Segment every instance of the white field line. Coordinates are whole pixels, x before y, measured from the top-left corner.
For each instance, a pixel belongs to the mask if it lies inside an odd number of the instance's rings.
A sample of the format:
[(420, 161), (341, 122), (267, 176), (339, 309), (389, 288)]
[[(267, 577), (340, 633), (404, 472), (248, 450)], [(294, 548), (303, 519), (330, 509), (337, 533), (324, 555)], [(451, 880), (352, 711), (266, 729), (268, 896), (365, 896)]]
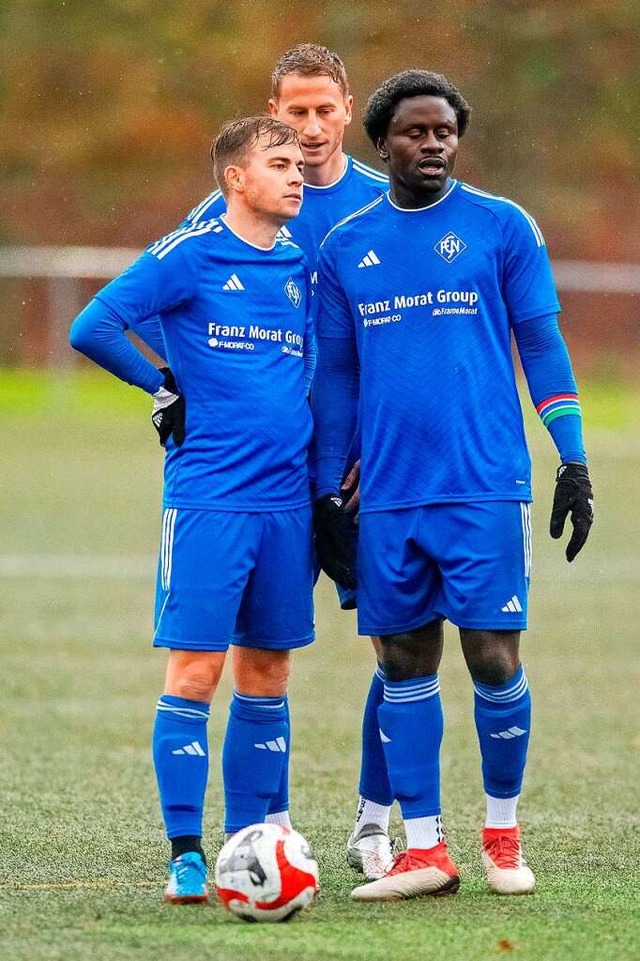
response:
[[(21, 555), (0, 555), (0, 579), (76, 579), (152, 580), (156, 573), (156, 558), (148, 555)], [(588, 556), (589, 544), (585, 547), (585, 552), (570, 565), (563, 560), (564, 543), (568, 540), (570, 525), (567, 525), (566, 537), (557, 543), (558, 558), (538, 560), (534, 544), (534, 563), (532, 578), (534, 582), (556, 582), (560, 581), (590, 583), (595, 587), (600, 583), (637, 583), (640, 579), (640, 565), (637, 554), (631, 552), (619, 553), (608, 558)]]
[(0, 886), (0, 893), (18, 893), (28, 891), (66, 890), (112, 888), (161, 888), (161, 883), (148, 881), (133, 881), (123, 882), (117, 879), (98, 879), (94, 880), (82, 880), (58, 882), (17, 882)]
[(145, 580), (154, 578), (156, 569), (156, 560), (153, 556), (117, 555), (79, 555), (17, 554), (15, 555), (0, 555), (0, 578), (18, 578), (31, 579), (38, 578), (61, 579), (105, 579), (128, 580), (138, 579)]

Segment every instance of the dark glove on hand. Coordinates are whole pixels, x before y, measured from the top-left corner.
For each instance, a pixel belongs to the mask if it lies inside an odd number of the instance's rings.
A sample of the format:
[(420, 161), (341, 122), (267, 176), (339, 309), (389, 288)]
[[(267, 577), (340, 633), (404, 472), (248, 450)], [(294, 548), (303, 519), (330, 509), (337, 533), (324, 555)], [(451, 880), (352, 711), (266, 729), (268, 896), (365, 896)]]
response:
[(164, 385), (153, 395), (154, 401), (151, 418), (154, 426), (159, 434), (160, 444), (164, 447), (169, 437), (173, 434), (174, 443), (179, 447), (183, 444), (185, 437), (185, 400), (178, 392), (178, 388), (172, 372), (167, 366), (159, 370), (164, 376)]
[(593, 494), (587, 466), (577, 463), (562, 464), (558, 470), (550, 523), (550, 533), (552, 538), (556, 539), (561, 537), (567, 515), (571, 513), (571, 522), (573, 526), (573, 532), (566, 549), (566, 558), (571, 563), (586, 542), (594, 517)]
[(327, 494), (315, 503), (314, 516), (315, 547), (319, 564), (324, 572), (333, 580), (344, 588), (353, 590), (356, 586), (356, 554), (353, 519), (344, 511), (343, 498), (338, 494)]

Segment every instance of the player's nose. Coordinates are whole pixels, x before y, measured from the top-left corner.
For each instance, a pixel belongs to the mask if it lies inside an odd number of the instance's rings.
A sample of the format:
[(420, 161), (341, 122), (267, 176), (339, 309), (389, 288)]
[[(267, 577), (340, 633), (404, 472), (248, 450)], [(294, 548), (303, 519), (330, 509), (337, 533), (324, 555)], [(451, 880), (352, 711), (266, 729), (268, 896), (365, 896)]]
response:
[(313, 137), (321, 133), (321, 127), (318, 116), (314, 111), (309, 111), (307, 116), (304, 130), (304, 134), (309, 137)]
[(442, 144), (436, 135), (434, 131), (426, 131), (420, 143), (420, 148), (422, 152), (442, 151)]

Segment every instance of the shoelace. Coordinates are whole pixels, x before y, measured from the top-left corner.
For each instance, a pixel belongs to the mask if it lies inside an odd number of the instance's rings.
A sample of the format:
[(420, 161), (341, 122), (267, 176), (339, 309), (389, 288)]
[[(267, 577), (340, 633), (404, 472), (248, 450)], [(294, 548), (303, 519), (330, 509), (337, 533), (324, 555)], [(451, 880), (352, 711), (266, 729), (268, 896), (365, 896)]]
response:
[(403, 851), (394, 858), (393, 865), (386, 875), (392, 875), (412, 870), (420, 869), (426, 867), (424, 860), (416, 858), (409, 852)]
[(196, 871), (201, 877), (204, 873), (199, 863), (191, 860), (187, 861), (180, 859), (175, 862), (174, 867), (176, 872), (178, 883), (182, 882), (191, 870)]
[(521, 852), (519, 839), (511, 837), (507, 835), (500, 835), (485, 845), (485, 851), (494, 863), (503, 869), (518, 869), (524, 861), (521, 857)]

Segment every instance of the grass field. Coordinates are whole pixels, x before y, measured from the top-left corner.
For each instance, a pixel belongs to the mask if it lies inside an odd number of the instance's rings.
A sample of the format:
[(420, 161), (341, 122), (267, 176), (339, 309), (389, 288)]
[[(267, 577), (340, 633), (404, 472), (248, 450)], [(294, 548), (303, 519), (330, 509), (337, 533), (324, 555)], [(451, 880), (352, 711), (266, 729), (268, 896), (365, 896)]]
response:
[[(123, 959), (306, 961), (484, 961), (511, 956), (522, 961), (623, 961), (640, 958), (638, 598), (640, 585), (640, 447), (636, 428), (639, 392), (593, 384), (583, 390), (598, 516), (587, 548), (571, 567), (546, 532), (555, 459), (543, 428), (531, 420), (536, 489), (531, 629), (524, 640), (524, 657), (534, 696), (535, 725), (521, 815), (529, 861), (537, 874), (537, 891), (531, 898), (501, 899), (488, 893), (479, 866), (478, 833), (484, 812), (470, 690), (454, 631), (450, 631), (441, 673), (446, 720), (443, 760), (443, 801), (450, 846), (462, 872), (462, 888), (456, 897), (381, 906), (354, 905), (347, 896), (357, 877), (344, 864), (343, 847), (351, 826), (358, 764), (360, 711), (372, 663), (367, 641), (356, 639), (354, 616), (337, 612), (332, 588), (323, 581), (317, 595), (318, 642), (295, 658), (291, 696), (294, 731), (292, 766), (294, 822), (312, 843), (320, 864), (322, 893), (314, 907), (287, 926), (247, 926), (234, 921), (218, 906), (175, 909), (162, 903), (166, 853), (149, 750), (154, 701), (162, 686), (163, 655), (150, 649), (153, 579), (159, 514), (161, 455), (149, 423), (147, 398), (101, 377), (84, 375), (68, 380), (2, 374), (0, 432), (3, 495), (0, 510), (1, 645), (0, 756), (0, 957), (20, 961), (119, 961)], [(220, 842), (220, 775), (213, 763), (207, 814), (207, 849), (212, 860)], [(229, 682), (213, 707), (210, 729), (213, 758), (222, 738)]]

